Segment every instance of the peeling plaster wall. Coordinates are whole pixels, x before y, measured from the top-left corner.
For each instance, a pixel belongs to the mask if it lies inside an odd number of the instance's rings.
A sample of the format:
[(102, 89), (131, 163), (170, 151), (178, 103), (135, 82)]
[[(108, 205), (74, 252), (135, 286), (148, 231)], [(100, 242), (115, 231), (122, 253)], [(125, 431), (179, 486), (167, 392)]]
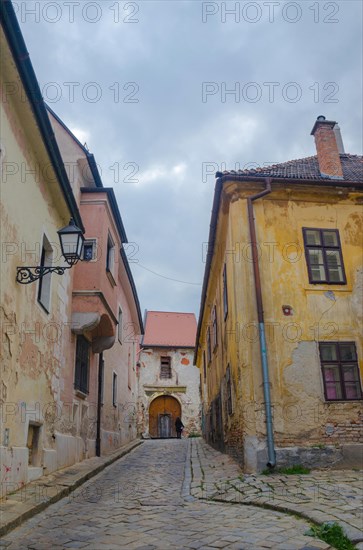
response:
[[(193, 363), (194, 350), (166, 348), (160, 349), (149, 347), (140, 353), (140, 363), (138, 377), (139, 398), (138, 403), (138, 434), (149, 437), (149, 407), (152, 401), (160, 395), (170, 395), (180, 402), (182, 413), (182, 421), (184, 425), (183, 435), (187, 436), (192, 433), (200, 433), (201, 429), (200, 379), (199, 371)], [(160, 364), (162, 355), (171, 357), (172, 378), (168, 379), (160, 379)]]
[[(37, 302), (38, 282), (23, 286), (15, 282), (17, 265), (39, 265), (43, 235), (52, 243), (54, 263), (60, 263), (60, 250), (57, 230), (69, 222), (70, 214), (59, 194), (59, 186), (42, 143), (29, 106), (14, 96), (1, 103), (1, 122), (2, 168), (10, 165), (15, 167), (13, 175), (3, 176), (1, 194), (1, 228), (2, 250), (1, 277), (1, 382), (0, 389), (1, 411), (1, 469), (2, 483), (12, 483), (19, 486), (28, 482), (28, 453), (27, 442), (29, 423), (34, 423), (40, 430), (37, 463), (31, 465), (45, 468), (45, 455), (57, 451), (54, 435), (57, 424), (64, 413), (61, 397), (63, 373), (73, 365), (73, 350), (68, 322), (71, 310), (71, 288), (73, 275), (71, 271), (62, 276), (52, 275), (49, 314)], [(2, 76), (10, 82), (14, 78), (4, 61)], [(56, 469), (56, 461), (49, 461), (48, 470)]]
[[(98, 193), (80, 193), (80, 187), (96, 187), (84, 151), (51, 114), (50, 119), (68, 172), (74, 193), (80, 206), (80, 210), (86, 231), (85, 238), (96, 242), (95, 256), (93, 260), (77, 264), (74, 269), (74, 281), (73, 312), (95, 312), (107, 319), (108, 332), (117, 334), (113, 346), (103, 352), (104, 367), (103, 394), (101, 417), (101, 453), (106, 454), (136, 438), (136, 364), (138, 357), (140, 330), (134, 299), (119, 250), (122, 245), (121, 240), (106, 193), (100, 188)], [(94, 440), (96, 436), (98, 373), (99, 354), (91, 353), (89, 392), (87, 397), (82, 398), (74, 392), (74, 369), (66, 374), (63, 393), (66, 401), (72, 403), (75, 411), (74, 420), (61, 427), (60, 431), (69, 433), (75, 438), (73, 455), (79, 456), (78, 438), (83, 442), (84, 453), (94, 453)], [(107, 241), (110, 234), (115, 246), (114, 266), (111, 274), (106, 271)], [(112, 394), (113, 382), (113, 373), (117, 373), (117, 399), (114, 407)], [(122, 311), (122, 323), (121, 332), (117, 325), (119, 307)], [(88, 333), (91, 339), (94, 334)]]
[[(362, 212), (359, 194), (323, 190), (316, 187), (293, 191), (275, 187), (272, 194), (254, 204), (264, 308), (271, 395), (273, 407), (275, 442), (280, 462), (315, 459), (315, 465), (324, 466), (330, 458), (336, 466), (343, 459), (348, 448), (356, 457), (363, 442), (362, 401), (340, 402), (325, 401), (318, 346), (318, 341), (355, 341), (361, 378), (363, 365), (362, 336)], [(233, 183), (225, 185), (218, 222), (217, 236), (207, 295), (197, 360), (202, 376), (204, 423), (204, 435), (211, 443), (235, 456), (248, 472), (264, 468), (267, 461), (265, 415), (250, 237), (247, 220), (247, 203), (242, 186)], [(302, 227), (339, 229), (347, 281), (346, 285), (309, 284), (303, 244)], [(217, 308), (218, 326), (218, 343), (204, 377), (203, 354), (206, 350), (206, 332), (211, 323), (211, 311), (215, 304)], [(227, 411), (225, 373), (228, 363), (231, 367), (233, 410), (231, 416)], [(223, 319), (223, 266), (225, 261), (227, 268), (228, 294), (228, 317)], [(215, 410), (219, 398), (221, 417), (216, 427)], [(282, 305), (292, 306), (292, 316), (284, 316)], [(338, 449), (328, 459), (324, 447)], [(314, 457), (308, 452), (315, 445)], [(256, 192), (262, 188), (257, 185), (252, 191)]]
[[(117, 307), (122, 309), (122, 327), (117, 327), (117, 335), (115, 343), (111, 349), (104, 352), (104, 405), (102, 411), (102, 451), (106, 453), (114, 451), (119, 447), (137, 438), (137, 428), (136, 424), (137, 414), (137, 388), (136, 365), (139, 358), (139, 351), (140, 329), (132, 315), (132, 306), (126, 293), (120, 277), (117, 294), (118, 303)], [(116, 406), (113, 405), (112, 391), (113, 385), (113, 373), (117, 373), (117, 395)]]

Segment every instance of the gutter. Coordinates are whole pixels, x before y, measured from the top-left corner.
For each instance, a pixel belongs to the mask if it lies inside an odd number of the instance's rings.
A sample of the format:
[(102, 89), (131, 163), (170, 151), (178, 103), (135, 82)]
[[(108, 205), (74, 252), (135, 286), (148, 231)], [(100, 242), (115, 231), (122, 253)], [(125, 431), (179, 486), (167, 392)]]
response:
[(144, 335), (144, 325), (142, 316), (141, 311), (140, 304), (135, 284), (133, 277), (127, 257), (125, 251), (123, 247), (121, 247), (120, 252), (121, 257), (123, 261), (128, 278), (132, 291), (136, 307), (141, 335)]
[(253, 201), (263, 197), (271, 192), (271, 186), (272, 178), (266, 178), (266, 186), (265, 190), (247, 198), (248, 218), (249, 228), (251, 241), (255, 291), (257, 308), (259, 332), (259, 337), (261, 358), (263, 381), (263, 388), (265, 404), (267, 438), (268, 456), (268, 461), (267, 466), (273, 468), (276, 464), (276, 455), (274, 445), (274, 438), (270, 388), (268, 361), (263, 307), (261, 282), (257, 246), (256, 232), (253, 205)]
[(274, 183), (300, 185), (315, 185), (327, 187), (346, 187), (363, 189), (363, 181), (341, 180), (322, 179), (296, 178), (287, 178), (272, 176), (263, 176), (239, 175), (227, 174), (223, 175), (220, 171), (215, 174), (222, 183), (229, 181), (232, 182), (236, 181), (239, 182), (266, 182), (267, 178), (273, 179)]
[(46, 150), (48, 154), (59, 184), (62, 190), (64, 198), (69, 210), (77, 225), (84, 233), (84, 226), (80, 214), (63, 162), (47, 113), (40, 89), (26, 46), (13, 6), (10, 0), (1, 0), (0, 19), (5, 35), (32, 110)]
[(101, 420), (102, 398), (102, 388), (104, 377), (104, 366), (103, 353), (99, 353), (98, 376), (97, 402), (96, 440), (96, 456), (99, 457), (101, 456)]
[(198, 345), (202, 325), (202, 321), (207, 290), (208, 287), (210, 270), (214, 251), (219, 210), (221, 195), (223, 187), (223, 178), (219, 176), (216, 180), (213, 204), (211, 216), (210, 229), (208, 239), (208, 246), (205, 271), (204, 276), (198, 324), (196, 339), (194, 359), (194, 364), (197, 364)]

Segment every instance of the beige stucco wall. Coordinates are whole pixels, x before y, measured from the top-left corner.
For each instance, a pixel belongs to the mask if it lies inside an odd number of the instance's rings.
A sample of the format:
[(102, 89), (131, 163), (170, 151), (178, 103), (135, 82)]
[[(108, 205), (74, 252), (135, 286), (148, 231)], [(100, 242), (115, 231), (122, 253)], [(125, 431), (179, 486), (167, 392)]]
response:
[[(15, 282), (16, 268), (23, 265), (39, 265), (43, 234), (48, 238), (53, 248), (54, 263), (62, 265), (57, 230), (68, 224), (70, 215), (38, 130), (31, 110), (23, 90), (21, 99), (20, 93), (2, 97), (0, 115), (1, 119), (0, 130), (2, 176), (1, 187), (1, 238), (2, 244), (1, 281), (1, 443), (1, 471), (3, 483), (12, 482), (18, 484), (25, 484), (29, 477), (27, 439), (29, 422), (35, 422), (40, 429), (39, 450), (34, 466), (57, 468), (58, 460), (53, 458), (58, 449), (54, 436), (63, 407), (61, 396), (63, 374), (73, 362), (73, 349), (69, 327), (71, 300), (72, 271), (67, 271), (64, 276), (52, 275), (51, 282), (50, 310), (48, 315), (37, 301), (38, 283), (23, 286)], [(21, 91), (21, 84), (1, 35), (1, 91), (4, 83), (15, 82)]]

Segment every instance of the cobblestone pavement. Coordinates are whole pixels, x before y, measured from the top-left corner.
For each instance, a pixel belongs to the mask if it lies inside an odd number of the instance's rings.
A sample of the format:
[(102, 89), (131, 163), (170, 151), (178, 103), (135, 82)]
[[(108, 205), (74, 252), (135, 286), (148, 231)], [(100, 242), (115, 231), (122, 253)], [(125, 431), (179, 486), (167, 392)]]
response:
[(191, 442), (191, 453), (193, 469), (192, 493), (195, 497), (235, 503), (258, 505), (299, 514), (318, 523), (323, 523), (327, 521), (336, 521), (342, 526), (349, 538), (353, 541), (363, 541), (363, 480), (362, 471), (344, 470), (324, 470), (314, 471), (307, 475), (250, 475), (242, 474), (238, 466), (230, 457), (217, 451), (200, 439), (196, 439)]
[[(328, 549), (329, 545), (304, 535), (309, 526), (307, 521), (279, 512), (256, 507), (204, 501), (191, 497), (189, 491), (192, 475), (196, 476), (198, 461), (189, 459), (188, 448), (196, 445), (187, 440), (149, 440), (109, 467), (58, 503), (54, 504), (0, 540), (0, 546), (13, 550), (27, 549), (42, 550), (76, 548), (86, 548), (91, 550), (136, 549), (140, 550), (165, 549), (211, 549), (220, 548), (252, 550), (271, 548), (279, 550), (309, 550)], [(209, 466), (213, 471), (222, 466), (219, 455), (212, 455), (208, 459)], [(232, 463), (225, 468), (228, 475), (232, 467)]]

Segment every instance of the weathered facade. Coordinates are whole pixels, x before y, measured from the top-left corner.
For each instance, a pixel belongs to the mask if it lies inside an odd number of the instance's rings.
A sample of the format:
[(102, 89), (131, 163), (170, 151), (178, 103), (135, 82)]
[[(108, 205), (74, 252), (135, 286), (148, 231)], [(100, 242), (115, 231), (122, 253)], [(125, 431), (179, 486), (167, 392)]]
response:
[[(84, 261), (76, 266), (72, 294), (72, 308), (71, 339), (75, 347), (89, 349), (89, 373), (84, 380), (71, 370), (66, 373), (64, 389), (64, 400), (72, 405), (76, 421), (69, 444), (73, 450), (67, 461), (74, 462), (74, 454), (81, 453), (87, 448), (87, 456), (90, 452), (109, 452), (128, 442), (136, 437), (136, 363), (138, 355), (139, 343), (143, 328), (137, 293), (123, 245), (128, 242), (113, 190), (103, 186), (94, 158), (54, 113), (49, 109), (49, 115), (75, 195), (78, 199), (85, 230)], [(101, 403), (98, 398), (99, 384), (102, 388)], [(61, 439), (71, 437), (60, 433), (56, 436)]]
[(144, 437), (176, 437), (175, 422), (177, 416), (181, 418), (184, 425), (183, 435), (200, 434), (200, 376), (199, 371), (193, 362), (196, 327), (195, 314), (166, 312), (146, 311), (145, 334), (143, 338), (138, 368), (138, 430), (140, 435)]
[(208, 441), (238, 458), (246, 471), (262, 470), (266, 465), (301, 463), (316, 466), (361, 464), (363, 443), (362, 424), (362, 293), (363, 281), (362, 258), (362, 157), (344, 153), (336, 124), (319, 117), (313, 129), (317, 150), (316, 156), (258, 170), (218, 173), (216, 186), (197, 338), (196, 363), (202, 374), (203, 432)]
[[(108, 453), (136, 437), (136, 365), (143, 326), (137, 294), (124, 248), (127, 238), (113, 190), (103, 186), (94, 158), (50, 109), (46, 108), (10, 1), (1, 6), (1, 114), (0, 159), (2, 176), (1, 189), (1, 229), (2, 251), (1, 284), (1, 432), (0, 461), (3, 493), (12, 491), (31, 480), (92, 456)], [(63, 274), (51, 273), (26, 286), (16, 281), (17, 268), (25, 266), (64, 266), (57, 231), (68, 224), (71, 216), (84, 233), (85, 241), (81, 262)]]
[(41, 95), (11, 4), (4, 3), (1, 12), (1, 136), (1, 229), (2, 251), (1, 276), (1, 459), (2, 492), (7, 492), (47, 472), (57, 470), (57, 453), (54, 438), (54, 426), (61, 413), (59, 409), (62, 389), (62, 373), (74, 361), (72, 348), (67, 344), (68, 324), (71, 314), (71, 296), (74, 270), (67, 270), (63, 276), (49, 275), (35, 283), (23, 285), (16, 282), (17, 267), (47, 265), (44, 260), (55, 265), (63, 264), (57, 231), (68, 223), (71, 216), (82, 229), (82, 221), (57, 146), (52, 139), (52, 132)]

